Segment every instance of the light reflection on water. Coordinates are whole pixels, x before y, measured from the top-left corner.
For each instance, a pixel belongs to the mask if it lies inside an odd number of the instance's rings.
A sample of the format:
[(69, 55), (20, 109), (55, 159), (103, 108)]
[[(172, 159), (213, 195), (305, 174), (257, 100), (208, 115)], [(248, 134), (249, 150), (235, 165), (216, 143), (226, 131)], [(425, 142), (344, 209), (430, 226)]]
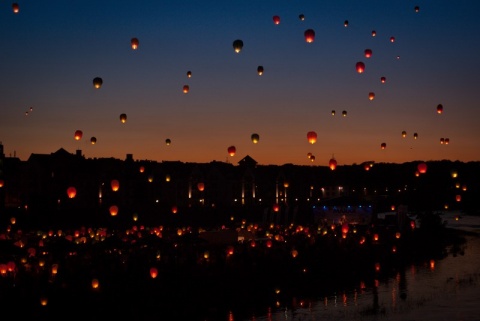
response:
[[(254, 316), (243, 321), (319, 321), (340, 320), (363, 321), (398, 321), (402, 320), (415, 321), (434, 320), (469, 321), (480, 320), (480, 262), (480, 234), (467, 237), (468, 241), (462, 248), (455, 251), (450, 251), (447, 257), (441, 260), (429, 260), (420, 265), (412, 265), (402, 271), (397, 272), (395, 276), (384, 281), (375, 280), (375, 284), (369, 287), (362, 283), (353, 290), (334, 294), (312, 300), (293, 299), (291, 307), (282, 307), (270, 308), (265, 315)], [(479, 231), (480, 223), (480, 217), (463, 217), (458, 221), (453, 214), (445, 214), (443, 218), (447, 226), (472, 231)], [(234, 321), (234, 316), (230, 314), (229, 321)]]

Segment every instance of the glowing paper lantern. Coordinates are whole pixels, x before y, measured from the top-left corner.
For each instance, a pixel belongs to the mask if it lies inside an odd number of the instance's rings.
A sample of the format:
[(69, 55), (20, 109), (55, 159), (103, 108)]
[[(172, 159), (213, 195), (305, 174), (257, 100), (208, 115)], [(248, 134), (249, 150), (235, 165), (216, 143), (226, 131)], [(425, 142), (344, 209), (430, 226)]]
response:
[(333, 158), (332, 157), (329, 161), (329, 167), (331, 170), (335, 170), (337, 166), (337, 161)]
[(314, 131), (309, 131), (307, 134), (307, 139), (310, 144), (314, 144), (317, 140), (317, 133)]
[(443, 106), (442, 104), (438, 104), (437, 107), (437, 112), (438, 114), (442, 114), (443, 112)]
[(368, 96), (369, 100), (374, 100), (375, 96), (375, 93), (374, 92), (370, 92)]
[(381, 143), (381, 148), (382, 150), (386, 149), (386, 143)]
[(407, 134), (406, 131), (402, 131), (402, 137), (405, 138)]
[(383, 75), (380, 79), (380, 80), (382, 84), (386, 82), (386, 77), (383, 77)]
[(276, 16), (273, 16), (273, 21), (275, 25), (281, 24), (280, 23), (280, 17), (278, 15), (274, 15)]
[(98, 289), (99, 287), (99, 280), (95, 278), (93, 280), (92, 278), (91, 285), (93, 289)]
[(168, 147), (171, 143), (171, 140), (170, 139), (166, 139), (165, 142)]
[(134, 50), (138, 49), (139, 44), (139, 40), (136, 38), (132, 38), (131, 41), (131, 48)]
[(113, 216), (113, 217), (117, 215), (119, 210), (117, 206), (116, 205), (112, 205), (111, 207), (110, 205), (109, 211), (111, 216)]
[(171, 209), (172, 213), (175, 214), (179, 211), (178, 210), (177, 206), (173, 205)]
[(155, 267), (151, 267), (149, 273), (150, 271), (150, 274), (151, 278), (155, 279), (158, 275), (158, 269)]
[(372, 50), (370, 49), (365, 49), (364, 54), (366, 58), (370, 58), (372, 55)]
[(235, 146), (229, 146), (227, 149), (228, 154), (233, 157), (234, 155), (235, 157), (236, 150)]
[(4, 181), (3, 179), (0, 179), (0, 188), (2, 188), (3, 187), (5, 182)]
[(90, 141), (92, 145), (95, 145), (97, 141), (96, 137), (91, 137)]
[(75, 198), (76, 194), (76, 192), (77, 192), (75, 187), (70, 187), (68, 188), (67, 189), (67, 196), (70, 198)]
[(255, 133), (251, 135), (251, 139), (254, 144), (257, 144), (259, 141), (259, 135)]
[(15, 14), (19, 12), (19, 7), (18, 3), (13, 3), (12, 5), (12, 9)]
[(311, 43), (313, 42), (315, 37), (315, 33), (313, 29), (307, 29), (304, 33), (305, 40), (307, 43)]
[(102, 78), (98, 77), (95, 77), (93, 80), (93, 84), (95, 89), (99, 89), (102, 86), (103, 82)]
[(84, 133), (80, 130), (76, 130), (74, 135), (74, 139), (76, 140), (80, 140), (82, 138), (83, 134)]
[(184, 85), (183, 88), (183, 93), (187, 94), (189, 91), (189, 86), (188, 85)]
[(204, 192), (205, 187), (204, 183), (200, 182), (197, 184), (197, 186), (198, 190), (202, 192), (203, 190)]
[(425, 174), (427, 170), (427, 164), (424, 162), (422, 162), (417, 165), (417, 169), (420, 174)]
[(238, 39), (233, 42), (233, 47), (235, 52), (238, 53), (243, 49), (243, 41)]
[(393, 43), (395, 42), (395, 37), (391, 36), (393, 37), (390, 37), (390, 42)]
[(118, 180), (115, 179), (111, 181), (111, 187), (112, 191), (116, 192), (117, 191), (119, 190), (119, 184), (120, 184)]
[(305, 18), (304, 14), (300, 14), (299, 16), (299, 20), (304, 21), (305, 19)]
[(263, 75), (264, 69), (264, 67), (262, 66), (258, 66), (257, 69), (258, 76), (259, 74), (260, 76)]
[(363, 73), (365, 70), (365, 65), (364, 63), (360, 61), (361, 62), (357, 62), (356, 65), (356, 71), (359, 73)]
[(191, 71), (187, 71), (187, 74), (186, 74), (188, 78), (191, 78), (192, 76), (192, 72)]

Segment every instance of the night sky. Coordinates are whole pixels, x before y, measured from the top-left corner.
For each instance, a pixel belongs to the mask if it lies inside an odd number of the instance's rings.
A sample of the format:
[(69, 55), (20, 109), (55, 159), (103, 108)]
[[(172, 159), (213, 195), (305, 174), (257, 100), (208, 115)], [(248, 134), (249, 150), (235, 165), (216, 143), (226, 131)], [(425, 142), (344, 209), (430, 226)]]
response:
[[(49, 154), (61, 148), (73, 153), (78, 149), (88, 158), (111, 157), (123, 159), (130, 153), (135, 160), (198, 162), (227, 161), (235, 164), (248, 154), (262, 165), (287, 163), (326, 166), (333, 156), (341, 166), (367, 161), (400, 163), (418, 160), (445, 160), (480, 161), (480, 27), (478, 21), (480, 2), (476, 0), (384, 1), (229, 0), (225, 1), (75, 1), (18, 1), (19, 13), (13, 13), (12, 2), (0, 1), (0, 139), (7, 155), (25, 160), (33, 153)], [(315, 31), (315, 41), (307, 44), (303, 33), (309, 28)], [(316, 143), (310, 144), (306, 138), (310, 130), (319, 134)], [(238, 54), (232, 44), (238, 38), (245, 44)], [(97, 90), (93, 85), (94, 77), (102, 77), (103, 85)], [(138, 50), (131, 49), (130, 40), (135, 37), (139, 40)], [(354, 66), (361, 60), (366, 70), (359, 74)], [(81, 141), (73, 139), (76, 129), (84, 132)], [(229, 146), (236, 146), (235, 157), (226, 153)], [(250, 138), (256, 132), (261, 140), (255, 145)], [(372, 49), (371, 58), (365, 58), (364, 49)], [(128, 116), (125, 124), (118, 119), (123, 112)], [(263, 76), (257, 73), (257, 66), (264, 66)], [(281, 18), (277, 26), (272, 19), (276, 14)], [(190, 87), (188, 94), (182, 93), (184, 84)], [(440, 138), (449, 139), (449, 144), (440, 144)], [(438, 104), (443, 105), (443, 113), (437, 113)], [(96, 137), (98, 143), (91, 145), (90, 137)], [(369, 92), (375, 92), (375, 99), (369, 100)], [(307, 156), (308, 152), (315, 156), (314, 163)]]

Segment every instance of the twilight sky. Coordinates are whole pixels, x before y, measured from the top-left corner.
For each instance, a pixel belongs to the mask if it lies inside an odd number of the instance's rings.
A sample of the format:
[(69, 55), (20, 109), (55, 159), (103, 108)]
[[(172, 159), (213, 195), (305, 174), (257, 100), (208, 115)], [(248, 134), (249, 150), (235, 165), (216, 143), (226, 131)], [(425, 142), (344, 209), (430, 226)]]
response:
[[(25, 160), (33, 153), (49, 154), (62, 147), (73, 154), (79, 148), (86, 157), (113, 157), (123, 159), (128, 152), (137, 160), (197, 162), (226, 161), (235, 163), (248, 154), (262, 165), (272, 164), (327, 165), (333, 154), (340, 166), (367, 161), (399, 163), (418, 160), (480, 161), (480, 27), (478, 20), (480, 0), (392, 0), (337, 0), (333, 1), (287, 0), (170, 1), (84, 0), (28, 1), (18, 0), (19, 12), (14, 14), (11, 2), (1, 1), (0, 6), (0, 138), (7, 154)], [(307, 44), (303, 33), (307, 28), (315, 31), (315, 41)], [(232, 42), (240, 38), (245, 45), (239, 53), (235, 53)], [(310, 144), (306, 138), (310, 130), (319, 134), (316, 143)], [(95, 90), (92, 80), (96, 77), (102, 77), (103, 86)], [(365, 71), (359, 74), (354, 66), (360, 61), (365, 63)], [(138, 50), (131, 49), (130, 41), (135, 36), (139, 41)], [(228, 156), (227, 147), (236, 146), (236, 156)], [(75, 130), (82, 130), (84, 136), (78, 141), (74, 139)], [(250, 138), (254, 132), (261, 137), (256, 145)], [(372, 49), (371, 58), (365, 58), (364, 49)], [(127, 114), (127, 123), (120, 123), (121, 113)], [(449, 138), (450, 144), (440, 144), (440, 138)], [(264, 67), (263, 76), (256, 73), (259, 65)], [(273, 21), (274, 15), (281, 17), (278, 26)], [(437, 114), (438, 104), (443, 104), (443, 113)], [(184, 84), (191, 88), (187, 94), (182, 91)], [(316, 156), (313, 163), (307, 156), (308, 152)], [(96, 145), (89, 143), (92, 136), (97, 137)], [(375, 99), (369, 100), (369, 92), (375, 92)]]

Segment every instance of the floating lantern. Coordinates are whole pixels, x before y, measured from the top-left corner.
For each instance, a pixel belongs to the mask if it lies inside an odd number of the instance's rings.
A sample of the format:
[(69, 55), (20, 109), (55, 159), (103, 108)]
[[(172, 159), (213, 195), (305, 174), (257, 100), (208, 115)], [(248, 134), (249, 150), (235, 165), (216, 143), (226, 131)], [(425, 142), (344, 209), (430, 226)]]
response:
[(315, 37), (315, 33), (313, 29), (307, 29), (304, 33), (305, 40), (307, 43), (311, 43), (313, 42)]
[(76, 195), (76, 191), (77, 192), (75, 187), (71, 187), (67, 188), (67, 196), (72, 199), (73, 197), (74, 199)]
[(132, 38), (131, 41), (131, 48), (134, 50), (138, 49), (139, 44), (139, 40), (136, 38)]

